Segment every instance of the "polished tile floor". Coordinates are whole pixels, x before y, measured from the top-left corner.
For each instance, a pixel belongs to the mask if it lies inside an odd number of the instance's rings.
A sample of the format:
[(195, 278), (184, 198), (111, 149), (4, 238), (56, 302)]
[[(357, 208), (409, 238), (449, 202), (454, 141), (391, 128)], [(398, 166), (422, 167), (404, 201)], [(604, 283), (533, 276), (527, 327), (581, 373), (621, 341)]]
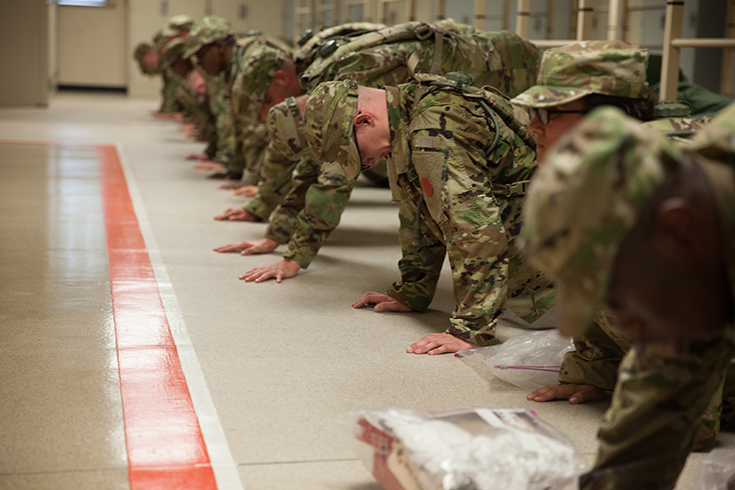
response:
[[(219, 489), (376, 490), (380, 488), (353, 452), (334, 422), (344, 412), (381, 407), (436, 409), (476, 407), (525, 407), (568, 434), (591, 461), (594, 457), (596, 428), (606, 403), (570, 407), (564, 402), (533, 404), (525, 400), (525, 391), (495, 379), (489, 371), (449, 356), (419, 357), (403, 353), (406, 346), (427, 332), (442, 331), (452, 308), (451, 286), (445, 273), (431, 311), (421, 315), (382, 314), (349, 308), (368, 289), (382, 291), (397, 277), (397, 211), (386, 190), (359, 185), (338, 229), (309, 269), (282, 283), (246, 284), (236, 278), (251, 267), (279, 260), (279, 254), (250, 257), (214, 254), (213, 247), (262, 236), (265, 225), (215, 222), (212, 216), (242, 202), (183, 160), (187, 154), (200, 151), (202, 145), (186, 141), (174, 123), (150, 118), (157, 102), (112, 95), (64, 94), (55, 97), (49, 109), (0, 109), (0, 440), (0, 489), (211, 488), (206, 479), (188, 478), (174, 485), (156, 486), (156, 476), (180, 466), (211, 467)], [(138, 227), (123, 219), (112, 241), (108, 211), (119, 204), (119, 186), (110, 189), (100, 147), (118, 156)], [(195, 412), (199, 425), (184, 423), (202, 443), (190, 446), (171, 435), (186, 410)], [(136, 331), (147, 337), (133, 347), (142, 367), (131, 375), (125, 365), (125, 337)], [(704, 455), (692, 454), (677, 489), (699, 488), (699, 467)], [(144, 303), (134, 294), (154, 282), (159, 302)], [(509, 320), (498, 331), (501, 340), (522, 332)], [(187, 384), (164, 376), (178, 362)], [(125, 393), (135, 382), (145, 396), (134, 403)], [(128, 234), (137, 228), (145, 246), (143, 255)], [(735, 436), (723, 433), (720, 443), (735, 448)], [(141, 406), (159, 418), (135, 418)], [(162, 362), (155, 352), (175, 352)], [(156, 311), (156, 303), (166, 312), (163, 321)], [(167, 348), (166, 331), (176, 348)]]

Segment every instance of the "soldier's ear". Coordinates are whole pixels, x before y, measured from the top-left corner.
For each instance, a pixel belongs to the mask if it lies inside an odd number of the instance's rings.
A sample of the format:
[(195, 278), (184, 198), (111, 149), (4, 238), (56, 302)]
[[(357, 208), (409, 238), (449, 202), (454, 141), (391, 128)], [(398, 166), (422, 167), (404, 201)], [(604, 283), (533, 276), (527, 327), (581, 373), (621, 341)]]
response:
[(354, 126), (362, 125), (363, 124), (367, 124), (369, 125), (373, 123), (373, 119), (371, 115), (368, 113), (362, 113), (360, 110), (356, 115), (354, 119)]

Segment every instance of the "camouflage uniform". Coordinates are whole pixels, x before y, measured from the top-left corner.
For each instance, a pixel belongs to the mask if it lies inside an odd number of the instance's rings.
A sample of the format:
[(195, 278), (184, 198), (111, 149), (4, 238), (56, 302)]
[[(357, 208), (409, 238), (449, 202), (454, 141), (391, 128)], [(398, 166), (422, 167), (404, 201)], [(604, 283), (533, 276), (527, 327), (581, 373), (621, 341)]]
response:
[(230, 163), (235, 157), (235, 144), (234, 131), (228, 94), (224, 73), (214, 77), (206, 76), (207, 91), (209, 95), (209, 103), (210, 111), (213, 116), (216, 136), (215, 149), (214, 153), (210, 156), (213, 160), (230, 168)]
[[(510, 104), (507, 98), (497, 91), (465, 87), (436, 75), (416, 75), (418, 82), (392, 87), (385, 87), (392, 149), (387, 163), (393, 199), (400, 203), (400, 239), (403, 255), (399, 263), (401, 281), (394, 283), (388, 292), (390, 296), (419, 311), (426, 311), (432, 299), (446, 253), (452, 268), (456, 306), (448, 332), (467, 341), (483, 345), (494, 337), (494, 327), (505, 308), (507, 298), (526, 298), (513, 310), (527, 321), (533, 321), (555, 303), (555, 292), (545, 278), (522, 260), (515, 247), (515, 238), (520, 230), (520, 207), (523, 200), (523, 186), (535, 167), (534, 141), (525, 127), (530, 120), (526, 111)], [(323, 166), (323, 172), (330, 179), (353, 183), (359, 174), (361, 163), (352, 136), (357, 104), (357, 84), (351, 80), (322, 83), (309, 97), (306, 110), (306, 135), (316, 160), (333, 162)]]
[[(604, 297), (619, 245), (665, 178), (667, 168), (674, 168), (683, 157), (682, 150), (656, 132), (634, 121), (613, 108), (601, 108), (596, 110), (559, 142), (533, 180), (524, 212), (523, 240), (525, 250), (532, 260), (558, 280), (562, 332), (583, 331)], [(640, 344), (633, 346), (623, 360), (611, 405), (598, 435), (600, 447), (595, 467), (579, 481), (583, 489), (642, 488), (673, 488), (697, 434), (702, 429), (716, 432), (719, 427), (702, 425), (703, 417), (717, 425), (719, 420), (710, 416), (715, 400), (726, 402), (722, 412), (723, 424), (733, 424), (733, 404), (735, 400), (732, 359), (735, 355), (735, 329), (731, 323), (725, 328), (722, 340), (707, 343), (693, 342), (676, 355), (665, 354), (652, 345)], [(734, 236), (735, 224), (731, 210), (735, 202), (735, 171), (733, 167), (735, 124), (734, 105), (700, 133), (685, 153), (696, 159), (707, 176), (723, 218), (721, 224), (724, 237)], [(735, 290), (735, 250), (731, 240), (725, 246), (732, 292)]]
[[(318, 59), (301, 74), (302, 82), (308, 89), (320, 81), (352, 79), (365, 86), (374, 87), (399, 84), (410, 80), (410, 71), (425, 72), (433, 70), (439, 73), (461, 70), (472, 74), (476, 86), (488, 84), (508, 94), (516, 94), (528, 87), (535, 79), (539, 57), (538, 51), (529, 43), (510, 33), (484, 32), (448, 20), (430, 24), (411, 22), (362, 35), (340, 46), (326, 58)], [(299, 168), (307, 174), (297, 174), (294, 178), (299, 184), (294, 186), (285, 203), (272, 217), (266, 236), (280, 244), (290, 240), (288, 249), (283, 256), (295, 260), (303, 269), (308, 267), (329, 235), (337, 226), (354, 184), (328, 177), (321, 162), (299, 162)], [(268, 125), (273, 140), (282, 140), (280, 152), (286, 154), (285, 146), (294, 154), (298, 154), (299, 142), (303, 142), (303, 122), (285, 102), (274, 107), (268, 118), (278, 119)], [(267, 208), (257, 209), (259, 202), (257, 198), (246, 204), (245, 209), (264, 218)], [(380, 167), (375, 166), (367, 173), (371, 180), (385, 176)]]
[[(193, 25), (193, 19), (185, 15), (178, 15), (171, 18), (155, 35), (153, 41), (153, 48), (162, 55), (168, 43), (175, 39), (186, 35)], [(179, 80), (168, 70), (161, 68), (160, 71), (164, 82), (162, 90), (162, 103), (158, 112), (167, 113), (179, 112), (183, 109), (177, 99), (177, 95), (179, 84)]]
[[(514, 99), (514, 103), (534, 108), (549, 108), (581, 99), (592, 93), (617, 97), (636, 98), (646, 97), (649, 91), (645, 79), (648, 56), (648, 50), (619, 41), (592, 41), (572, 44), (548, 50), (544, 53), (538, 80), (536, 85)], [(558, 380), (562, 383), (586, 384), (612, 391), (617, 381), (617, 373), (619, 365), (630, 346), (630, 342), (611, 327), (606, 314), (601, 311), (596, 314), (594, 323), (586, 333), (574, 333), (573, 338), (576, 350), (566, 353)], [(655, 119), (645, 124), (682, 141), (695, 131), (703, 128), (703, 124), (693, 119), (680, 117), (668, 117), (683, 115), (675, 111), (678, 107), (668, 104), (660, 107)]]

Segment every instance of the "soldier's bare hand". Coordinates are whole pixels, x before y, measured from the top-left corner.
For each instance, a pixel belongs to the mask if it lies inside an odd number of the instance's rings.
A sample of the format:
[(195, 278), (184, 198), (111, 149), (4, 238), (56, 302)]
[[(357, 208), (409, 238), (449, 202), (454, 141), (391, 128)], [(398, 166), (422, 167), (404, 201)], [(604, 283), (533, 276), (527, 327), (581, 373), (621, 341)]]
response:
[(253, 222), (258, 222), (262, 221), (262, 219), (246, 210), (241, 208), (228, 208), (225, 212), (219, 215), (214, 218), (216, 220), (242, 221)]
[(213, 250), (219, 253), (228, 253), (239, 252), (244, 256), (248, 255), (269, 253), (276, 249), (278, 245), (276, 242), (268, 238), (258, 240), (247, 241), (216, 248)]
[(453, 353), (465, 349), (470, 349), (479, 347), (479, 345), (467, 342), (448, 333), (434, 333), (420, 339), (416, 342), (410, 345), (406, 350), (407, 353), (436, 355), (446, 353)]
[(206, 154), (202, 153), (196, 154), (198, 153), (194, 153), (187, 155), (185, 159), (188, 160), (207, 161), (209, 158)]
[(359, 308), (370, 305), (375, 305), (374, 311), (379, 312), (387, 311), (400, 312), (412, 312), (416, 310), (385, 294), (373, 292), (367, 292), (359, 300), (352, 304), (352, 308)]
[(201, 170), (205, 170), (224, 171), (227, 169), (223, 164), (209, 160), (199, 162), (194, 165), (194, 169)]
[(543, 402), (558, 399), (568, 399), (570, 404), (578, 404), (591, 401), (598, 401), (605, 398), (605, 391), (599, 388), (591, 385), (567, 384), (549, 384), (535, 390), (530, 393), (527, 397), (528, 401)]
[(254, 282), (258, 283), (275, 277), (277, 283), (281, 283), (282, 279), (286, 279), (295, 276), (301, 268), (296, 262), (288, 258), (284, 258), (282, 261), (272, 264), (255, 268), (238, 278), (247, 282)]
[(218, 186), (218, 189), (223, 190), (236, 190), (247, 185), (248, 184), (246, 184), (242, 182), (232, 182), (234, 183), (225, 184)]
[(255, 185), (246, 185), (238, 188), (234, 193), (235, 196), (251, 197), (256, 195), (258, 191), (258, 187)]

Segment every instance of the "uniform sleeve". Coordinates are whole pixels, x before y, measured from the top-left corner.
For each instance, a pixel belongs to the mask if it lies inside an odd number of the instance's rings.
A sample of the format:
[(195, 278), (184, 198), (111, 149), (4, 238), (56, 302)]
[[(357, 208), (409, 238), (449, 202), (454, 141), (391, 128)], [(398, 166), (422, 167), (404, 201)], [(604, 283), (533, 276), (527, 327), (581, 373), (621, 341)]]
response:
[(163, 80), (162, 97), (162, 101), (159, 112), (164, 113), (172, 113), (181, 111), (182, 108), (180, 104), (177, 100), (176, 94), (178, 86), (178, 83), (164, 71), (162, 75)]
[(304, 157), (297, 164), (292, 175), (291, 188), (271, 216), (270, 222), (266, 232), (266, 237), (280, 244), (288, 243), (298, 226), (300, 213), (304, 210), (307, 191), (317, 183), (321, 167), (310, 157)]
[(504, 310), (508, 290), (507, 285), (509, 261), (508, 242), (498, 203), (492, 193), (492, 169), (512, 160), (512, 148), (501, 138), (490, 157), (485, 157), (484, 149), (492, 137), (484, 117), (469, 111), (462, 105), (439, 105), (424, 110), (411, 123), (411, 136), (413, 143), (412, 158), (420, 176), (420, 168), (442, 166), (442, 175), (433, 179), (432, 197), (427, 200), (432, 215), (443, 232), (452, 272), (456, 308), (451, 317), (448, 333), (473, 343), (483, 345), (493, 338), (495, 323)]
[(565, 354), (560, 371), (559, 379), (561, 383), (592, 385), (604, 390), (612, 391), (617, 381), (619, 365), (631, 345), (629, 340), (621, 336), (611, 325), (606, 314), (601, 310), (586, 333), (572, 335), (575, 349)]
[(214, 156), (215, 161), (224, 165), (229, 168), (230, 164), (234, 157), (235, 151), (235, 140), (233, 123), (231, 115), (229, 101), (225, 90), (221, 81), (214, 83), (214, 88), (210, 96), (210, 107), (215, 119), (215, 123), (217, 136), (216, 145), (216, 152)]
[(721, 392), (726, 371), (734, 354), (732, 347), (723, 341), (705, 346), (694, 346), (687, 355), (667, 355), (649, 345), (634, 345), (624, 358), (610, 408), (598, 433), (599, 451), (595, 467), (580, 478), (580, 488), (587, 490), (627, 488), (645, 488), (666, 489), (674, 487), (707, 411), (717, 414), (719, 424), (719, 410), (708, 410), (713, 400), (719, 407), (720, 400), (713, 399), (716, 394)]
[(242, 159), (242, 181), (247, 185), (257, 185), (260, 179), (260, 169), (265, 158), (266, 149), (269, 141), (269, 137), (265, 125), (260, 124), (256, 126), (242, 126), (239, 146)]
[(258, 184), (258, 193), (242, 207), (263, 220), (267, 220), (273, 211), (283, 201), (284, 197), (290, 190), (292, 186), (292, 175), (298, 161), (293, 161), (281, 153), (271, 141), (266, 150)]
[(317, 182), (309, 188), (305, 195), (304, 209), (298, 214), (296, 226), (284, 257), (293, 259), (303, 268), (307, 268), (331, 233), (337, 226), (354, 186), (347, 178), (339, 164), (333, 163), (328, 163), (321, 166)]

